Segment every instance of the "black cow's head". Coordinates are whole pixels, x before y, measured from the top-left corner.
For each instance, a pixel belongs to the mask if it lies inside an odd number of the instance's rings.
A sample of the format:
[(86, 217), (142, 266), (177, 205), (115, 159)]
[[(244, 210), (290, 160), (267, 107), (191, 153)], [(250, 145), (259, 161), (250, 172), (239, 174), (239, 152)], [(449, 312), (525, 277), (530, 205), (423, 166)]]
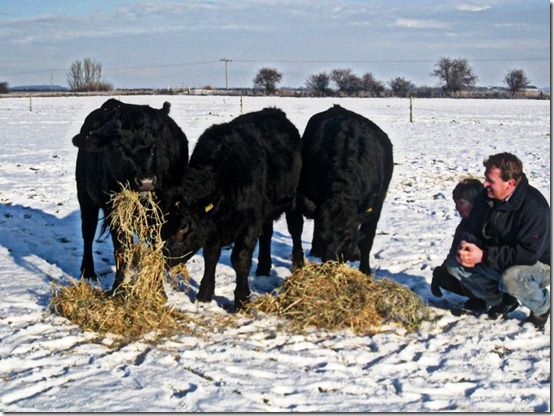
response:
[(376, 196), (372, 195), (362, 201), (342, 199), (332, 199), (323, 204), (316, 210), (315, 219), (318, 223), (319, 229), (319, 250), (323, 261), (332, 260), (337, 260), (342, 261), (355, 259), (360, 255), (357, 248), (359, 237), (360, 225), (368, 220), (371, 215), (374, 215), (372, 206), (375, 204)]
[(144, 192), (153, 190), (160, 185), (159, 181), (166, 176), (171, 167), (168, 158), (167, 153), (170, 146), (166, 121), (170, 105), (166, 101), (162, 109), (158, 110), (144, 105), (138, 105), (126, 104), (114, 99), (110, 99), (87, 116), (79, 134), (74, 137), (72, 141), (81, 151), (102, 153), (102, 161), (109, 170), (113, 178), (122, 183), (126, 183), (134, 190)]
[(211, 240), (216, 236), (216, 229), (218, 218), (222, 214), (223, 196), (216, 193), (214, 183), (207, 177), (185, 178), (184, 183), (189, 184), (174, 190), (173, 201), (167, 219), (162, 236), (166, 242), (166, 247), (168, 251), (168, 260), (170, 265), (185, 262), (199, 249), (209, 244), (219, 243)]

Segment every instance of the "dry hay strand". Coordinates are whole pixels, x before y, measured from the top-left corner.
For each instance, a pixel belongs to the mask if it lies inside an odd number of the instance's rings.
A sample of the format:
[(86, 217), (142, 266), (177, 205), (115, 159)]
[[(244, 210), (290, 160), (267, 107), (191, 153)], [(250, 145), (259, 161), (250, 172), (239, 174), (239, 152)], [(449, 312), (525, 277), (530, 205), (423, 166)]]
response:
[(409, 331), (415, 330), (423, 320), (428, 318), (428, 310), (423, 301), (408, 288), (388, 279), (375, 280), (355, 269), (341, 263), (333, 262), (326, 262), (321, 264), (310, 264), (294, 272), (278, 290), (276, 296), (269, 294), (259, 296), (246, 307), (246, 313), (254, 314), (258, 311), (287, 318), (292, 328), (296, 330), (303, 330), (311, 326), (332, 330), (350, 328), (355, 334), (376, 334), (383, 323), (398, 322)]
[[(191, 320), (188, 316), (166, 305), (167, 299), (163, 286), (165, 271), (165, 262), (163, 252), (164, 245), (161, 236), (161, 228), (164, 221), (163, 215), (150, 193), (143, 197), (138, 193), (125, 188), (121, 192), (112, 196), (113, 211), (109, 217), (111, 225), (121, 230), (119, 237), (122, 247), (117, 256), (117, 263), (123, 266), (124, 282), (110, 295), (89, 285), (82, 280), (68, 287), (54, 288), (51, 302), (54, 312), (69, 319), (84, 330), (90, 330), (101, 333), (111, 333), (120, 335), (127, 339), (132, 340), (154, 330), (163, 335), (173, 334), (180, 329), (185, 329), (185, 324)], [(188, 279), (189, 275), (185, 267), (181, 266), (169, 273), (174, 277), (178, 274)]]

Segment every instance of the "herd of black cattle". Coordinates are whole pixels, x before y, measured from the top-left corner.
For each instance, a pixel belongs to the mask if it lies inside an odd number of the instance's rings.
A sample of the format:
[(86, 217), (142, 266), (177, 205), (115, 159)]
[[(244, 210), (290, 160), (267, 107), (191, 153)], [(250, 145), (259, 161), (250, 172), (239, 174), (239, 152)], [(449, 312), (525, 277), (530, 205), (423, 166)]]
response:
[[(110, 99), (87, 116), (79, 134), (73, 138), (73, 144), (78, 147), (76, 178), (81, 215), (84, 247), (81, 269), (82, 277), (96, 279), (92, 250), (100, 208), (107, 219), (112, 209), (109, 197), (124, 184), (139, 192), (153, 192), (166, 220), (161, 234), (166, 246), (168, 266), (187, 261), (198, 249), (203, 248), (204, 272), (197, 296), (197, 301), (210, 302), (214, 294), (216, 266), (223, 246), (233, 245), (231, 261), (236, 274), (235, 307), (242, 307), (250, 295), (248, 280), (254, 248), (259, 239), (258, 275), (269, 275), (271, 267), (271, 240), (274, 220), (284, 213), (293, 242), (292, 269), (302, 267), (304, 260), (301, 238), (304, 216), (315, 220), (311, 254), (324, 260), (359, 260), (362, 273), (370, 274), (369, 256), (393, 168), (392, 145), (387, 135), (370, 120), (336, 105), (311, 117), (301, 138), (298, 130), (280, 109), (269, 108), (239, 116), (230, 122), (211, 126), (200, 136), (189, 161), (188, 142), (185, 134), (169, 115), (170, 104), (166, 102), (160, 110), (144, 105), (133, 105)], [(123, 282), (123, 265), (117, 260), (120, 247), (117, 229), (110, 228), (116, 260), (116, 275), (112, 291)], [(110, 226), (104, 221), (104, 229)]]

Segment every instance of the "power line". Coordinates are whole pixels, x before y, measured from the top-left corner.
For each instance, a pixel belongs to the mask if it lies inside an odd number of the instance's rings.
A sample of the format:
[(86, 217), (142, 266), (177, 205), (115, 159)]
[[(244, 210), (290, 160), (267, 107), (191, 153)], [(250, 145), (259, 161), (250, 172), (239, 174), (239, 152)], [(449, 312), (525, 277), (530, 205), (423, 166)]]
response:
[[(144, 70), (147, 69), (160, 69), (174, 67), (181, 67), (186, 66), (201, 65), (216, 64), (218, 63), (217, 59), (212, 61), (207, 61), (187, 62), (171, 64), (157, 65), (145, 66), (123, 67), (103, 67), (102, 70), (117, 71)], [(50, 68), (48, 69), (44, 69), (18, 72), (14, 73), (2, 73), (3, 76), (10, 76), (27, 75), (34, 74), (43, 73), (47, 71), (60, 72), (66, 72), (69, 70), (66, 68)]]
[(108, 67), (102, 69), (104, 70), (119, 71), (143, 69), (158, 69), (176, 67), (202, 65), (215, 64), (219, 61), (199, 61), (197, 62), (190, 62), (171, 64), (158, 65), (148, 66), (122, 67)]
[[(122, 67), (103, 67), (103, 71), (132, 71), (152, 69), (158, 69), (189, 66), (197, 66), (215, 64), (219, 62), (224, 62), (227, 67), (227, 62), (248, 63), (266, 63), (270, 62), (275, 63), (324, 64), (366, 64), (401, 63), (432, 63), (437, 62), (437, 59), (373, 59), (355, 60), (341, 59), (331, 60), (327, 59), (321, 60), (297, 59), (274, 59), (270, 58), (264, 59), (233, 59), (223, 58), (218, 60), (213, 60), (189, 62), (184, 62), (171, 64), (142, 66), (138, 65), (132, 67), (128, 66)], [(525, 62), (550, 61), (550, 58), (536, 57), (517, 57), (515, 58), (465, 58), (469, 62)], [(50, 68), (30, 71), (21, 71), (10, 73), (2, 73), (3, 76), (9, 76), (28, 75), (42, 73), (50, 71), (55, 72), (67, 72), (68, 68)]]
[[(366, 64), (377, 63), (420, 63), (437, 62), (437, 59), (386, 59), (364, 60), (301, 60), (279, 59), (266, 59), (262, 60), (258, 59), (234, 59), (234, 62), (253, 63), (275, 62), (276, 63), (362, 63)], [(515, 62), (538, 61), (550, 61), (550, 58), (481, 58), (473, 59), (463, 58), (470, 62)]]

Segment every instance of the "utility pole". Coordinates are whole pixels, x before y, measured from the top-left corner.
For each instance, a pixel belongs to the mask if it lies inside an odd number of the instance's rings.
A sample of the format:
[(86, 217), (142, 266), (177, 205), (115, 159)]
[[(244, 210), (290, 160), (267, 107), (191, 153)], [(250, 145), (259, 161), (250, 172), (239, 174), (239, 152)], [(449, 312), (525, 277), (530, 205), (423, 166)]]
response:
[(227, 58), (222, 58), (221, 57), (220, 62), (224, 62), (225, 66), (225, 89), (228, 89), (228, 77), (227, 66), (228, 62), (232, 62), (232, 60)]

